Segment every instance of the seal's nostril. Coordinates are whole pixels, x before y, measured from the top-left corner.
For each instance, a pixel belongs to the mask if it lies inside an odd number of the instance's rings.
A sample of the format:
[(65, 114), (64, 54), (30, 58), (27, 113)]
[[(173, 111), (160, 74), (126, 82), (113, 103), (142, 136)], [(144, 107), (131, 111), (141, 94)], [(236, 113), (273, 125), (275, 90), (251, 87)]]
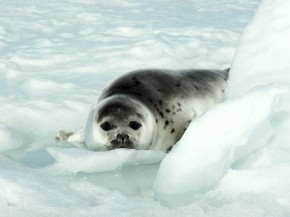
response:
[(117, 134), (116, 138), (119, 140), (121, 140), (122, 143), (124, 143), (128, 141), (129, 140), (129, 136), (126, 134)]
[(129, 135), (125, 134), (117, 134), (115, 138), (116, 139), (111, 140), (110, 142), (112, 146), (111, 149), (124, 148), (131, 149), (133, 148), (133, 144), (131, 140), (130, 139)]

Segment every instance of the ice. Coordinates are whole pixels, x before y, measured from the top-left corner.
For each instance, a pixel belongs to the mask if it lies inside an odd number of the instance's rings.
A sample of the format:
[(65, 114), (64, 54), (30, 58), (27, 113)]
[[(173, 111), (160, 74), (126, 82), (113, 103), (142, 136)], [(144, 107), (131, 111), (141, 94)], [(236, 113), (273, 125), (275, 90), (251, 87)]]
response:
[[(101, 216), (224, 217), (241, 216), (266, 217), (290, 217), (289, 174), (290, 109), (289, 72), (289, 2), (281, 0), (274, 1), (264, 0), (252, 22), (251, 20), (261, 0), (223, 0), (219, 1), (205, 0), (176, 1), (148, 0), (101, 1), (91, 0), (36, 1), (2, 0), (0, 4), (0, 123), (0, 216), (18, 217), (23, 216)], [(225, 102), (194, 121), (182, 139), (164, 159), (159, 167), (159, 162), (164, 154), (131, 150), (119, 150), (103, 153), (92, 152), (74, 147), (66, 143), (58, 143), (53, 139), (59, 130), (83, 130), (90, 108), (105, 85), (125, 72), (142, 68), (207, 68), (224, 69), (230, 66), (234, 56)], [(80, 132), (71, 142), (83, 140)], [(243, 35), (243, 29), (250, 22)], [(238, 39), (242, 35), (239, 47)]]
[[(265, 208), (265, 204), (272, 204), (268, 216), (289, 215), (290, 194), (288, 189), (290, 178), (289, 172), (290, 168), (289, 130), (290, 122), (290, 83), (289, 76), (290, 42), (285, 38), (290, 38), (290, 16), (288, 12), (290, 8), (290, 1), (274, 1), (264, 0), (259, 8), (253, 20), (246, 29), (241, 39), (239, 47), (232, 64), (225, 99), (223, 103), (192, 122), (184, 136), (172, 151), (162, 162), (153, 187), (161, 199), (185, 195), (194, 198), (198, 195), (203, 195), (205, 191), (207, 196), (215, 201), (236, 201), (248, 194), (252, 197), (271, 198), (272, 202), (262, 202), (256, 201), (252, 203), (254, 209)], [(230, 205), (234, 210), (243, 205), (243, 201), (234, 208)]]
[(0, 153), (6, 151), (18, 148), (23, 145), (24, 142), (22, 136), (21, 138), (20, 134), (15, 131), (15, 130), (0, 122)]
[(90, 173), (107, 171), (123, 169), (122, 167), (133, 165), (151, 164), (160, 162), (164, 158), (165, 154), (164, 152), (151, 151), (139, 150), (141, 151), (136, 150), (118, 149), (110, 151), (104, 152), (95, 152), (78, 148), (71, 148), (67, 149), (54, 147), (47, 148), (50, 155), (54, 157), (56, 161), (54, 167), (61, 170), (74, 173), (81, 172), (85, 172)]

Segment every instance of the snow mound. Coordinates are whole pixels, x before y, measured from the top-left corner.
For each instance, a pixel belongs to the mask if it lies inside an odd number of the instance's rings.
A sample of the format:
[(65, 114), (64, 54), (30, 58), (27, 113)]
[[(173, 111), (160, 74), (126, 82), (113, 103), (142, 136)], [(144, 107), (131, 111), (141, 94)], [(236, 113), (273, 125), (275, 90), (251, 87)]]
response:
[(245, 33), (240, 40), (238, 51), (232, 63), (228, 86), (226, 92), (226, 98), (234, 97), (243, 94), (247, 91), (257, 86), (279, 83), (290, 83), (290, 73), (288, 73), (290, 68), (290, 63), (289, 59), (290, 55), (290, 44), (289, 40), (290, 36), (290, 17), (289, 13), (290, 7), (290, 2), (288, 1), (279, 0), (274, 2), (270, 0), (264, 0), (256, 14), (254, 19), (251, 24), (247, 26)]
[(248, 157), (253, 152), (266, 146), (272, 138), (275, 131), (272, 117), (274, 104), (277, 97), (290, 92), (290, 87), (286, 87), (258, 88), (245, 95), (234, 100), (230, 100), (212, 110), (203, 116), (195, 120), (190, 126), (180, 141), (168, 156), (163, 160), (157, 177), (155, 183), (155, 189), (159, 192), (163, 192), (169, 194), (176, 194), (194, 192), (199, 192), (210, 189), (226, 172), (233, 163)]
[(73, 173), (82, 172), (90, 173), (108, 171), (116, 170), (132, 165), (149, 164), (158, 163), (163, 159), (166, 154), (164, 152), (160, 152), (147, 150), (138, 150), (118, 149), (110, 151), (104, 152), (95, 152), (83, 149), (75, 148), (68, 148), (50, 147), (46, 149), (50, 155), (56, 160), (54, 167), (60, 170)]
[(208, 195), (218, 201), (233, 201), (249, 191), (258, 194), (268, 194), (280, 204), (289, 208), (290, 200), (290, 195), (287, 184), (290, 180), (290, 150), (289, 146), (290, 116), (290, 41), (285, 39), (290, 37), (290, 1), (276, 1), (264, 0), (253, 21), (246, 29), (230, 71), (230, 77), (226, 91), (225, 102), (193, 121), (184, 136), (172, 151), (162, 162), (154, 184), (155, 191), (160, 195), (167, 195), (189, 194), (193, 196), (200, 193), (209, 192)]
[(14, 149), (19, 147), (23, 145), (23, 141), (24, 141), (18, 133), (13, 129), (2, 123), (0, 123), (0, 153), (6, 151)]

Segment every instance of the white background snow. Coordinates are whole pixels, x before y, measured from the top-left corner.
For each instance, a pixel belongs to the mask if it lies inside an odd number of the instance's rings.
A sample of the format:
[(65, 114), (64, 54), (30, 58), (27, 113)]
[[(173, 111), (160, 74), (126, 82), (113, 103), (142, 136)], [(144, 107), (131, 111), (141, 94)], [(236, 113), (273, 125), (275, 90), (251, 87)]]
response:
[[(290, 73), (290, 15), (290, 2), (283, 0), (239, 0), (194, 0), (178, 1), (174, 0), (116, 1), (81, 0), (45, 1), (0, 0), (0, 194), (0, 217), (30, 216), (189, 216), (193, 217), (260, 216), (290, 216)], [(147, 164), (160, 161), (164, 156), (159, 153), (145, 153), (117, 151), (105, 153), (96, 153), (74, 148), (67, 144), (54, 142), (54, 136), (59, 129), (77, 130), (83, 128), (90, 106), (95, 102), (96, 96), (109, 81), (128, 71), (141, 68), (226, 68), (232, 65), (224, 103), (213, 109), (193, 122), (182, 139), (164, 159), (161, 163)], [(106, 171), (101, 172), (99, 166), (102, 162)]]

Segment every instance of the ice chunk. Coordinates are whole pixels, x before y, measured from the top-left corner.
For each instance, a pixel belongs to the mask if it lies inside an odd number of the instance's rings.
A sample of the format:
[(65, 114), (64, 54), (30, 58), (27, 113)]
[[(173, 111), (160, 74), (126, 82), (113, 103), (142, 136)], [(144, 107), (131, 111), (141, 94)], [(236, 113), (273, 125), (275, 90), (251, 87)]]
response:
[(116, 149), (111, 151), (103, 152), (95, 152), (83, 149), (75, 148), (68, 148), (50, 147), (46, 149), (52, 157), (56, 160), (54, 167), (64, 171), (76, 173), (79, 172), (85, 172), (89, 173), (107, 171), (115, 170), (124, 167), (132, 165), (147, 164), (158, 163), (163, 159), (166, 154), (163, 152), (152, 151), (150, 150)]

